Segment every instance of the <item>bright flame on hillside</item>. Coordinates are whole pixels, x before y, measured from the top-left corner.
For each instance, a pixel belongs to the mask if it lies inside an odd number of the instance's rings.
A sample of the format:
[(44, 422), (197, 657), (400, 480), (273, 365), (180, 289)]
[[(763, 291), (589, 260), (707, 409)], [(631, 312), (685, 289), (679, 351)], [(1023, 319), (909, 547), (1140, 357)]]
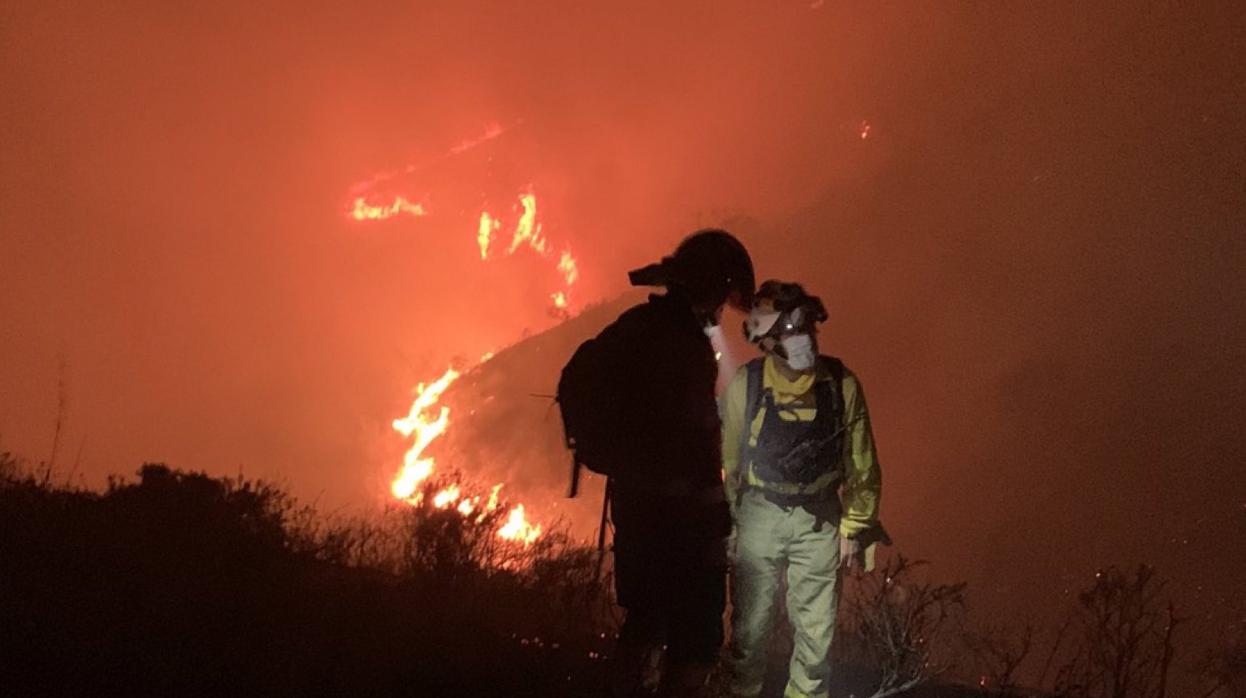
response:
[(530, 193), (526, 193), (519, 196), (523, 211), (514, 231), (509, 251), (512, 255), (522, 244), (526, 244), (534, 250), (542, 254), (547, 254), (547, 242), (541, 235), (543, 227), (536, 220), (537, 210), (536, 197)]
[(461, 491), (457, 484), (452, 484), (435, 495), (433, 499), (433, 504), (436, 508), (443, 509), (447, 508), (461, 498)]
[[(404, 456), (404, 465), (391, 483), (391, 493), (397, 498), (417, 506), (423, 503), (423, 495), (419, 486), (434, 473), (435, 459), (423, 454), (433, 441), (446, 432), (449, 425), (450, 408), (439, 403), (442, 394), (461, 374), (452, 368), (428, 386), (422, 383), (417, 386), (415, 399), (406, 417), (394, 420), (392, 428), (414, 441)], [(453, 507), (464, 518), (477, 514), (476, 523), (483, 522), (485, 514), (497, 509), (500, 503), (501, 483), (494, 485), (483, 508), (479, 507), (481, 496), (465, 496), (457, 483), (452, 483), (432, 495), (431, 504), (438, 509), (447, 510)], [(542, 527), (528, 522), (523, 505), (518, 503), (510, 510), (506, 522), (496, 531), (499, 537), (528, 546), (542, 534)], [(487, 354), (482, 359), (482, 363), (491, 357)]]
[(480, 218), (477, 235), (477, 240), (481, 255), (481, 260), (487, 260), (489, 248), (495, 232), (500, 226), (500, 221), (494, 218), (487, 212), (482, 212)]
[[(474, 517), (476, 523), (485, 522), (486, 515), (499, 509), (501, 483), (494, 485), (488, 497), (463, 492), (459, 484), (451, 484), (434, 493), (422, 487), (434, 473), (436, 462), (426, 451), (435, 440), (446, 432), (450, 424), (450, 408), (440, 404), (442, 393), (461, 375), (451, 367), (433, 383), (417, 385), (415, 398), (406, 417), (393, 421), (393, 428), (412, 441), (401, 468), (391, 483), (392, 496), (417, 506), (425, 504), (425, 491), (429, 491), (431, 506), (444, 510), (452, 509), (465, 518)], [(458, 220), (465, 233), (474, 226), (474, 241), (482, 261), (489, 261), (501, 248), (510, 257), (524, 247), (550, 260), (562, 283), (546, 297), (556, 317), (568, 317), (572, 287), (579, 279), (578, 263), (565, 247), (554, 262), (552, 248), (538, 214), (537, 196), (530, 187), (521, 191), (507, 223), (486, 209), (480, 211), (478, 220)], [(374, 192), (383, 182), (387, 191), (393, 191), (398, 181), (404, 181), (449, 158), (460, 155), (503, 135), (509, 128), (492, 123), (478, 136), (464, 140), (436, 157), (378, 174), (351, 187), (352, 206), (347, 215), (357, 221), (378, 221), (400, 216), (425, 217), (431, 215), (425, 203), (418, 203), (400, 195), (382, 196)], [(496, 530), (499, 537), (528, 546), (542, 535), (542, 526), (529, 523), (523, 504), (518, 504), (509, 510), (505, 522)], [(504, 226), (512, 231), (509, 245), (497, 239)], [(426, 202), (440, 190), (435, 190), (420, 197)]]
[[(505, 248), (505, 254), (510, 257), (522, 248), (528, 248), (543, 257), (549, 257), (551, 253), (550, 243), (544, 235), (543, 226), (538, 217), (537, 197), (532, 192), (526, 192), (518, 196), (520, 212), (512, 232), (509, 246)], [(368, 198), (360, 196), (355, 198), (349, 217), (357, 221), (379, 221), (405, 215), (420, 218), (430, 216), (428, 210), (423, 204), (413, 202), (401, 196), (396, 196), (388, 203), (370, 203)], [(554, 307), (564, 313), (570, 308), (570, 289), (579, 279), (578, 262), (569, 250), (563, 250), (557, 260), (556, 268), (563, 281), (563, 288), (550, 294)], [(488, 261), (495, 251), (497, 234), (503, 224), (502, 219), (486, 210), (481, 212), (476, 225), (475, 240), (482, 261)]]
[(573, 285), (578, 279), (579, 275), (577, 262), (569, 251), (563, 251), (558, 264), (558, 269), (563, 274), (566, 285)]
[[(537, 198), (532, 192), (519, 195), (519, 203), (522, 210), (511, 234), (511, 242), (504, 252), (508, 256), (512, 255), (525, 246), (543, 257), (550, 257), (550, 243), (543, 233), (543, 226), (538, 217)], [(564, 313), (570, 308), (570, 287), (575, 284), (579, 277), (578, 262), (568, 249), (560, 254), (556, 267), (563, 280), (563, 288), (549, 295), (554, 308)], [(481, 211), (476, 236), (482, 260), (488, 260), (493, 250), (497, 231), (502, 227), (502, 219), (486, 211)]]
[(542, 527), (538, 525), (534, 526), (528, 523), (525, 516), (524, 508), (521, 503), (511, 510), (507, 521), (499, 530), (499, 535), (504, 539), (521, 542), (528, 545), (535, 541), (542, 533)]
[(365, 197), (357, 197), (354, 201), (353, 209), (350, 213), (350, 217), (357, 221), (386, 219), (403, 214), (407, 214), (416, 217), (428, 216), (427, 210), (420, 204), (412, 202), (401, 196), (395, 196), (392, 202), (387, 205), (370, 205)]
[(433, 458), (424, 458), (423, 453), (430, 443), (445, 431), (449, 423), (449, 408), (441, 405), (436, 418), (430, 419), (426, 412), (436, 405), (441, 395), (460, 374), (451, 367), (438, 380), (427, 386), (422, 383), (415, 388), (417, 395), (406, 417), (393, 422), (394, 429), (410, 439), (414, 433), (414, 442), (405, 454), (403, 467), (391, 485), (391, 490), (396, 498), (408, 500), (418, 497), (419, 485), (432, 474), (434, 463)]

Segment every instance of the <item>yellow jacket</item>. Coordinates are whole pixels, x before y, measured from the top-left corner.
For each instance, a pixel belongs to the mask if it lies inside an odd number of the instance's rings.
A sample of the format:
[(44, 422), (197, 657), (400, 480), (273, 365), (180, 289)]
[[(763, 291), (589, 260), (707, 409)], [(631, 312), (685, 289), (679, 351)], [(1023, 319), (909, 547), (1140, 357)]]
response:
[[(834, 483), (839, 483), (842, 508), (840, 534), (850, 538), (877, 526), (881, 484), (881, 475), (863, 389), (855, 375), (845, 368), (842, 384), (844, 407), (844, 424), (849, 425), (839, 472), (829, 474), (801, 490), (810, 493)], [(774, 489), (774, 484), (761, 482), (755, 475), (751, 463), (739, 463), (741, 436), (744, 426), (747, 395), (747, 367), (741, 367), (732, 379), (720, 401), (720, 414), (722, 422), (724, 482), (728, 500), (734, 508), (743, 484)], [(791, 406), (796, 419), (810, 422), (815, 416), (813, 391), (815, 380), (830, 379), (823, 364), (819, 361), (817, 373), (803, 376), (792, 382), (780, 373), (771, 355), (764, 359), (762, 390), (770, 389), (777, 404)], [(764, 405), (750, 424), (749, 444), (755, 445), (764, 417)], [(781, 417), (790, 418), (786, 409)]]

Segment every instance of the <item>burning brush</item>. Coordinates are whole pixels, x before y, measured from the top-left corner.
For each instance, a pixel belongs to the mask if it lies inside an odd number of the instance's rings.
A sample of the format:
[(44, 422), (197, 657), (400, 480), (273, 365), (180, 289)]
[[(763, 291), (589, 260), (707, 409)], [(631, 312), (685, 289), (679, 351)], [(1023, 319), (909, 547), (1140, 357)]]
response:
[[(393, 428), (411, 441), (400, 469), (390, 485), (393, 497), (415, 506), (430, 505), (436, 509), (456, 512), (464, 518), (476, 517), (480, 522), (497, 508), (503, 483), (494, 484), (488, 494), (466, 492), (463, 483), (450, 483), (429, 492), (427, 486), (436, 470), (436, 462), (427, 449), (450, 428), (450, 407), (440, 403), (443, 392), (462, 375), (451, 367), (437, 379), (417, 386), (415, 396), (407, 415), (393, 421)], [(508, 257), (525, 250), (549, 260), (562, 286), (550, 292), (544, 301), (553, 318), (570, 317), (572, 288), (580, 278), (576, 258), (565, 248), (556, 254), (540, 220), (537, 197), (530, 187), (517, 195), (510, 223), (489, 210), (481, 210), (478, 218), (463, 223), (466, 236), (479, 250), (481, 261), (486, 263), (501, 256)], [(432, 216), (428, 201), (436, 195), (424, 195), (414, 199), (391, 193), (396, 186), (441, 161), (459, 155), (494, 140), (507, 130), (494, 124), (480, 137), (466, 140), (433, 160), (381, 173), (352, 187), (348, 218), (364, 223), (403, 217), (422, 219)], [(497, 537), (528, 546), (542, 535), (542, 527), (529, 522), (523, 504), (515, 504), (497, 526)], [(498, 240), (502, 231), (510, 228), (509, 242)]]
[[(499, 506), (502, 483), (495, 484), (487, 496), (480, 494), (465, 494), (461, 485), (455, 481), (436, 489), (430, 495), (423, 486), (434, 473), (436, 463), (434, 458), (425, 454), (429, 446), (448, 429), (450, 422), (450, 407), (439, 404), (442, 393), (462, 374), (451, 368), (433, 383), (417, 385), (415, 399), (406, 417), (394, 420), (393, 428), (405, 437), (412, 439), (412, 444), (404, 456), (404, 464), (391, 484), (391, 493), (396, 498), (418, 507), (428, 502), (436, 509), (454, 510), (467, 519), (475, 518), (477, 524), (484, 522)], [(510, 510), (503, 523), (498, 526), (497, 535), (504, 539), (528, 545), (539, 539), (543, 526), (531, 524), (527, 519), (523, 504), (516, 504)]]

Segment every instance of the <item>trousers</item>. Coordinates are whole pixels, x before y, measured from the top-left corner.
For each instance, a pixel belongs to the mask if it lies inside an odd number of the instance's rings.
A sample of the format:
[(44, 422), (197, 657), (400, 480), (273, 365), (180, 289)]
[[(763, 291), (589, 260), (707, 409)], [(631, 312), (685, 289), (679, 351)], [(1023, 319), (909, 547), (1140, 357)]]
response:
[(730, 694), (740, 698), (751, 698), (760, 694), (765, 672), (770, 637), (777, 621), (780, 583), (786, 574), (786, 609), (794, 631), (794, 648), (789, 663), (789, 679), (784, 692), (785, 698), (827, 698), (831, 670), (829, 653), (834, 634), (839, 592), (839, 502), (831, 499), (818, 506), (781, 506), (765, 498), (757, 489), (745, 491), (736, 510), (736, 544), (734, 554), (733, 602)]
[(626, 611), (611, 672), (621, 689), (612, 691), (617, 695), (627, 695), (633, 690), (627, 687), (641, 667), (648, 647), (665, 644), (668, 671), (672, 677), (696, 667), (713, 667), (723, 641), (723, 619), (726, 603), (726, 561), (725, 540), (731, 526), (726, 500), (707, 504), (681, 497), (661, 497), (616, 486), (610, 498), (614, 525), (614, 570), (617, 600)]

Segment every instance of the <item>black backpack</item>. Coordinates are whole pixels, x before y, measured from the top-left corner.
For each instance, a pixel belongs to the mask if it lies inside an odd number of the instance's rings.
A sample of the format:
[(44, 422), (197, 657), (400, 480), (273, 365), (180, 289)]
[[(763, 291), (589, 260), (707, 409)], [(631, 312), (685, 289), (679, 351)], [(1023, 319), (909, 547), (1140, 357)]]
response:
[(620, 418), (624, 402), (618, 375), (603, 339), (593, 338), (581, 344), (561, 371), (556, 398), (563, 422), (565, 443), (573, 455), (572, 477), (570, 496), (574, 497), (578, 489), (579, 468), (583, 466), (596, 473), (608, 476), (615, 475), (618, 464), (624, 459), (624, 439), (620, 433)]

